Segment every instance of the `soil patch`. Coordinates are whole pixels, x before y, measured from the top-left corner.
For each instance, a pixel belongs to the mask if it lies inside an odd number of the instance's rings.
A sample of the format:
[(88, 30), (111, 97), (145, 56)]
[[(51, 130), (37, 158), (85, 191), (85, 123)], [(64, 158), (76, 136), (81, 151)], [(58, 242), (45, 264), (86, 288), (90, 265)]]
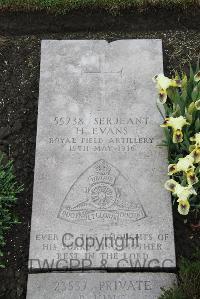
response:
[(123, 31), (130, 32), (145, 31), (143, 32), (170, 30), (187, 30), (185, 29), (199, 30), (200, 7), (192, 7), (184, 10), (176, 9), (173, 6), (171, 9), (157, 8), (152, 8), (140, 10), (126, 10), (117, 15), (110, 14), (104, 10), (76, 10), (64, 15), (60, 15), (48, 14), (44, 11), (24, 13), (26, 12), (5, 12), (7, 13), (0, 12), (0, 34), (10, 34), (14, 35), (31, 34), (58, 33), (72, 32), (95, 31), (97, 32), (102, 31)]
[[(6, 253), (5, 258), (7, 265), (6, 270), (0, 270), (0, 298), (7, 299), (25, 298), (26, 290), (27, 268), (32, 199), (36, 133), (37, 109), (38, 103), (39, 81), (40, 51), (40, 43), (41, 39), (106, 39), (110, 41), (129, 38), (161, 38), (163, 42), (164, 64), (166, 73), (169, 74), (175, 69), (186, 68), (188, 62), (196, 63), (198, 54), (200, 53), (200, 34), (198, 30), (166, 30), (166, 26), (165, 29), (157, 31), (144, 30), (127, 30), (123, 28), (119, 31), (99, 31), (95, 33), (91, 31), (84, 31), (76, 33), (67, 32), (60, 34), (48, 34), (40, 28), (40, 34), (17, 36), (10, 36), (4, 32), (0, 37), (0, 126), (6, 134), (0, 136), (0, 149), (5, 152), (8, 158), (13, 158), (15, 162), (15, 169), (17, 178), (20, 183), (24, 184), (24, 191), (21, 195), (15, 208), (15, 212), (21, 220), (21, 224), (14, 226), (7, 236), (7, 244), (5, 248)], [(177, 257), (179, 260), (182, 255), (189, 258), (200, 245), (200, 234), (195, 230), (191, 229), (190, 223), (184, 225), (182, 216), (177, 215), (175, 210), (174, 215), (175, 234)], [(193, 216), (190, 222), (196, 222)], [(2, 31), (2, 19), (0, 25)]]

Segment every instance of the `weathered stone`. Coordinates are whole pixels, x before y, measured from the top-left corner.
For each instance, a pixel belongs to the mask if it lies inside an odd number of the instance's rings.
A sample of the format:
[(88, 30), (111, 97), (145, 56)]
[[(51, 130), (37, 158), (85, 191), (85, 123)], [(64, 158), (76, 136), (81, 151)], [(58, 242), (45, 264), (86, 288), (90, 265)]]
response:
[(176, 275), (169, 273), (48, 273), (44, 274), (33, 274), (29, 275), (27, 293), (27, 299), (102, 299), (156, 299), (162, 292), (161, 288), (168, 288), (173, 286), (176, 282)]
[(159, 125), (162, 121), (155, 105), (156, 93), (152, 77), (157, 73), (162, 72), (162, 45), (160, 40), (123, 40), (110, 43), (103, 41), (42, 41), (40, 90), (34, 189), (29, 268), (110, 268), (114, 267), (149, 268), (153, 267), (170, 268), (175, 267), (174, 240), (170, 196), (163, 187), (166, 178), (167, 166), (167, 154), (165, 148), (158, 146), (163, 139), (162, 130)]

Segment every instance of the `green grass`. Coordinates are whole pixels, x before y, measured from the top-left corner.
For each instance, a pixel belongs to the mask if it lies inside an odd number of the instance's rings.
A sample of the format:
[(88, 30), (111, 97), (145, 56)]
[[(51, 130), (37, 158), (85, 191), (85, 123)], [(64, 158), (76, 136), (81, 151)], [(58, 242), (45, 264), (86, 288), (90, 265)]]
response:
[(198, 252), (196, 256), (196, 260), (191, 261), (184, 259), (183, 258), (180, 264), (179, 277), (179, 285), (172, 288), (168, 290), (165, 290), (161, 296), (160, 295), (159, 299), (200, 299), (200, 252)]
[(178, 7), (184, 9), (191, 6), (196, 7), (200, 7), (200, 0), (0, 0), (0, 10), (2, 11), (6, 10), (7, 11), (32, 11), (45, 10), (50, 12), (65, 13), (71, 10), (88, 8), (89, 9), (96, 9), (101, 8), (110, 11), (119, 11), (125, 9), (138, 8), (143, 9), (147, 9), (151, 7), (162, 7), (167, 8)]
[(14, 173), (13, 166), (13, 161), (10, 160), (10, 161), (6, 163), (2, 160), (4, 160), (4, 156), (0, 153), (0, 267), (4, 267), (3, 258), (3, 248), (5, 244), (5, 236), (6, 232), (10, 229), (11, 225), (14, 224), (19, 223), (15, 215), (12, 210), (12, 209), (16, 202), (17, 198), (17, 194), (21, 192), (22, 190), (22, 186), (18, 186)]

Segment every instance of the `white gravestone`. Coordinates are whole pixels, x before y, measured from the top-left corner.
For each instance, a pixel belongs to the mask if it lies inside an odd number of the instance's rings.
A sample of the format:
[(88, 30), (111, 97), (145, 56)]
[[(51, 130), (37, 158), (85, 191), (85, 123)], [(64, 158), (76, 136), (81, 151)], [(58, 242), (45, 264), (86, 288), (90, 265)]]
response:
[(166, 289), (173, 286), (176, 282), (176, 278), (175, 274), (167, 273), (100, 273), (48, 273), (44, 274), (29, 274), (27, 295), (27, 299), (157, 299), (162, 292), (161, 287)]
[(162, 120), (156, 108), (156, 93), (152, 77), (163, 70), (162, 44), (160, 40), (121, 40), (110, 43), (102, 40), (63, 41), (45, 40), (42, 44), (38, 120), (34, 188), (30, 248), (29, 265), (30, 269), (121, 268), (175, 268), (174, 237), (170, 196), (164, 188), (167, 168), (167, 153), (165, 148), (159, 146), (163, 138), (162, 130), (159, 126)]

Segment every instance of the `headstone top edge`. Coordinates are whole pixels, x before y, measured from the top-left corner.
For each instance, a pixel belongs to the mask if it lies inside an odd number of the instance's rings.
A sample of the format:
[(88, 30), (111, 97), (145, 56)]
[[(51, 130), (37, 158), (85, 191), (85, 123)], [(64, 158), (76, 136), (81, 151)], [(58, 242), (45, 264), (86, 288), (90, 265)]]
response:
[(166, 271), (160, 272), (143, 272), (145, 271), (139, 272), (110, 272), (101, 270), (95, 271), (97, 270), (87, 271), (74, 271), (72, 270), (70, 271), (65, 272), (61, 271), (55, 271), (43, 273), (30, 273), (29, 272), (28, 277), (38, 277), (38, 275), (43, 276), (43, 277), (51, 275), (51, 276), (62, 275), (84, 275), (103, 275), (101, 276), (105, 275), (126, 276), (131, 275), (135, 276), (136, 275), (148, 275), (157, 276), (158, 274), (161, 275), (168, 275), (176, 277), (176, 273), (172, 272), (164, 272)]
[(104, 42), (107, 44), (111, 44), (119, 42), (125, 42), (140, 43), (149, 42), (153, 41), (154, 43), (156, 42), (161, 44), (162, 46), (162, 39), (119, 39), (111, 41), (109, 41), (105, 39), (69, 39), (58, 39), (60, 40), (52, 39), (43, 39), (42, 41), (41, 39), (41, 43), (42, 47), (43, 45), (51, 43), (51, 44), (58, 43), (67, 43), (69, 42), (74, 43), (81, 42), (85, 43), (92, 42)]

